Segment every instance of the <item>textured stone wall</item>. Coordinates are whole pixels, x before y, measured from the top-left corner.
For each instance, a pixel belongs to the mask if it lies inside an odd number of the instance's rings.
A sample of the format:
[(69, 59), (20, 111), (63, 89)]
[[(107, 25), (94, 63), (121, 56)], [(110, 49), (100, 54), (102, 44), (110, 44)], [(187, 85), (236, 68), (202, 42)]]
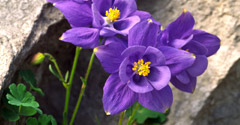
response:
[[(240, 1), (238, 0), (144, 0), (138, 0), (139, 9), (151, 12), (154, 18), (159, 21), (165, 27), (169, 23), (177, 18), (181, 13), (184, 7), (193, 14), (196, 22), (195, 28), (204, 30), (219, 36), (221, 40), (221, 47), (218, 53), (209, 58), (209, 65), (207, 70), (198, 80), (197, 88), (193, 94), (184, 93), (173, 88), (174, 100), (169, 117), (168, 125), (213, 124), (235, 124), (239, 123), (240, 115), (239, 111), (240, 95), (240, 62)], [(5, 88), (12, 82), (16, 81), (18, 70), (24, 68), (31, 68), (35, 73), (37, 77), (38, 83), (47, 96), (37, 98), (44, 112), (49, 114), (53, 114), (60, 124), (61, 121), (64, 98), (64, 89), (55, 77), (50, 74), (48, 70), (48, 66), (49, 62), (45, 61), (42, 65), (35, 67), (28, 65), (29, 60), (31, 59), (32, 55), (39, 51), (53, 54), (64, 72), (70, 69), (75, 49), (73, 45), (58, 41), (60, 34), (70, 28), (66, 20), (64, 20), (62, 14), (50, 4), (47, 4), (45, 0), (0, 0), (0, 80), (0, 84), (1, 88)], [(96, 116), (103, 124), (117, 124), (118, 116), (105, 116), (102, 106), (101, 97), (102, 99), (102, 87), (108, 74), (104, 74), (99, 62), (95, 61), (92, 73), (89, 78), (89, 83), (87, 88), (87, 92), (84, 97), (78, 115), (76, 119), (77, 123), (88, 124), (96, 124)], [(84, 50), (81, 54), (76, 76), (84, 75), (87, 65), (89, 59), (90, 51)], [(70, 111), (72, 111), (78, 95), (81, 84), (80, 78), (75, 77), (74, 84), (70, 106)]]
[[(204, 123), (209, 124), (218, 124), (222, 121), (228, 121), (224, 123), (230, 123), (234, 124), (240, 118), (237, 105), (229, 106), (233, 103), (239, 102), (240, 98), (237, 98), (240, 94), (237, 90), (233, 92), (231, 89), (224, 90), (224, 87), (231, 86), (231, 88), (240, 89), (237, 84), (240, 81), (239, 77), (240, 70), (236, 70), (234, 74), (229, 71), (231, 67), (239, 67), (239, 63), (235, 63), (240, 59), (240, 10), (240, 0), (170, 0), (146, 0), (144, 1), (140, 1), (140, 6), (139, 8), (150, 11), (157, 20), (161, 22), (164, 27), (172, 21), (182, 12), (182, 8), (185, 8), (193, 14), (196, 22), (195, 29), (201, 29), (219, 36), (221, 40), (221, 47), (218, 53), (209, 58), (209, 65), (207, 71), (202, 76), (198, 78), (198, 83), (195, 91), (193, 94), (189, 94), (174, 90), (174, 100), (170, 115), (168, 124), (173, 125), (200, 124)], [(211, 105), (210, 100), (215, 100), (214, 106), (210, 107)], [(224, 96), (223, 95), (227, 93), (235, 93)], [(194, 117), (198, 121), (194, 123)], [(222, 100), (220, 99), (219, 95), (222, 95)], [(223, 79), (229, 82), (222, 82)], [(202, 110), (209, 111), (204, 113)], [(229, 119), (230, 116), (234, 116), (233, 118)], [(230, 79), (235, 79), (235, 81)], [(222, 87), (217, 87), (221, 85)], [(215, 114), (215, 116), (211, 115)]]

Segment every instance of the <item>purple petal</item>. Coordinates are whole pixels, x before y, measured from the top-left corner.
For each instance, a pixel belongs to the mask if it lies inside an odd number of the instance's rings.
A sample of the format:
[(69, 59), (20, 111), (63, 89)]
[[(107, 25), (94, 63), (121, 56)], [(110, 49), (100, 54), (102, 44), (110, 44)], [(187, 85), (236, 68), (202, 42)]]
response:
[(193, 40), (191, 41), (186, 45), (182, 48), (185, 50), (189, 50), (189, 52), (194, 53), (196, 55), (203, 55), (207, 54), (208, 51), (206, 47), (200, 43), (196, 41)]
[(97, 28), (102, 27), (103, 22), (104, 24), (104, 19), (103, 18), (97, 9), (95, 3), (93, 3), (92, 6), (93, 20), (93, 25), (92, 23), (93, 27), (99, 27)]
[(156, 90), (160, 90), (168, 85), (169, 82), (171, 77), (171, 73), (168, 67), (166, 66), (157, 66), (155, 67), (151, 67), (150, 72), (147, 77), (148, 80), (151, 84)]
[(160, 50), (154, 47), (149, 46), (146, 50), (143, 57), (144, 61), (146, 62), (150, 61), (151, 62), (150, 66), (156, 66), (156, 65), (160, 66), (165, 64), (165, 57)]
[(134, 0), (115, 0), (113, 6), (114, 7), (116, 7), (120, 12), (120, 18), (122, 18), (122, 19), (127, 17), (131, 14), (137, 10), (137, 8), (136, 1)]
[(152, 22), (150, 22), (146, 20), (144, 21), (143, 21), (137, 24), (130, 30), (128, 38), (129, 38), (129, 44), (127, 45), (131, 46), (136, 45), (151, 46), (155, 46), (157, 39), (157, 35), (159, 31), (159, 25), (156, 24)]
[(128, 88), (127, 84), (122, 83), (120, 79), (119, 78), (117, 73), (113, 73), (115, 74), (110, 75), (106, 82), (104, 87), (103, 90), (103, 103), (104, 109), (106, 113), (106, 114), (113, 115), (121, 112), (127, 109), (136, 102), (138, 96), (132, 90)]
[(126, 47), (122, 41), (118, 38), (114, 38), (116, 37), (112, 38), (108, 38), (107, 42), (108, 41), (114, 41), (110, 43), (109, 44), (100, 46), (94, 49), (96, 55), (100, 61), (104, 69), (109, 73), (113, 73), (117, 71), (118, 71), (120, 65), (123, 59), (121, 56), (122, 51), (126, 48)]
[(193, 77), (189, 76), (190, 80), (190, 82), (188, 83), (183, 83), (177, 79), (177, 78), (173, 76), (171, 79), (171, 83), (177, 88), (182, 91), (192, 93), (194, 92), (196, 85), (196, 77)]
[[(146, 47), (144, 46), (136, 46), (138, 45), (129, 47), (122, 52), (122, 55), (123, 57), (135, 56), (136, 60), (132, 60), (134, 61), (138, 61), (138, 59), (140, 59), (143, 55), (146, 49)], [(133, 58), (135, 57), (131, 57)]]
[(169, 35), (167, 31), (166, 30), (162, 30), (164, 31), (160, 32), (159, 37), (158, 35), (156, 47), (158, 48), (162, 46), (169, 46), (168, 43), (169, 43), (168, 38), (169, 40)]
[(157, 91), (158, 90), (154, 90), (150, 92), (142, 94), (139, 94), (138, 101), (141, 105), (151, 110), (164, 113), (167, 109), (169, 109), (172, 104), (173, 98), (172, 92), (170, 87), (168, 86), (166, 86), (166, 87), (162, 89)]
[(130, 15), (133, 16), (139, 16), (141, 20), (145, 20), (146, 18), (146, 20), (150, 18), (152, 18), (151, 14), (145, 11), (140, 11), (138, 10), (136, 11)]
[(175, 39), (180, 39), (182, 38), (188, 33), (192, 30), (195, 23), (194, 19), (190, 12), (183, 12), (175, 21), (168, 25), (169, 26), (165, 29), (169, 32), (169, 41), (173, 41)]
[(80, 4), (72, 1), (61, 1), (63, 2), (58, 2), (53, 5), (60, 10), (68, 21), (72, 27), (87, 27), (91, 26), (92, 22), (92, 12), (89, 4), (88, 3), (84, 3)]
[(202, 74), (207, 69), (208, 63), (207, 57), (204, 55), (196, 55), (196, 59), (191, 67), (190, 66), (187, 70), (190, 75), (194, 77), (194, 76), (198, 76)]
[(140, 22), (140, 18), (137, 16), (130, 16), (132, 17), (125, 18), (117, 21), (113, 24), (115, 29), (123, 33), (124, 34), (129, 34), (129, 30), (136, 24), (139, 22)]
[(194, 40), (200, 43), (208, 49), (208, 51), (206, 55), (207, 57), (212, 55), (216, 53), (220, 47), (220, 39), (216, 36), (206, 32), (199, 30), (194, 30), (193, 33), (194, 36), (193, 39)]
[(146, 78), (146, 77), (135, 74), (130, 80), (131, 81), (127, 82), (128, 87), (133, 91), (137, 93), (144, 93), (149, 92), (153, 90), (153, 88)]
[(170, 43), (169, 45), (175, 48), (181, 48), (192, 40), (193, 36), (194, 35), (190, 35), (187, 39), (176, 39), (171, 42)]
[(162, 53), (163, 53), (166, 58), (166, 65), (169, 66), (170, 70), (173, 76), (174, 75), (175, 75), (185, 70), (191, 66), (194, 62), (195, 61), (195, 57), (192, 56), (192, 54), (186, 51), (178, 49), (171, 47), (166, 46), (163, 46), (159, 47), (159, 48)]
[(100, 36), (107, 37), (113, 36), (117, 34), (120, 34), (124, 36), (128, 35), (124, 33), (120, 31), (119, 31), (112, 27), (105, 27), (103, 28), (102, 28), (100, 32)]
[(62, 1), (73, 1), (79, 3), (81, 3), (88, 2), (90, 5), (91, 1), (92, 0), (47, 0), (48, 2), (53, 3), (54, 3)]
[(190, 82), (190, 80), (189, 76), (186, 71), (184, 71), (176, 75), (176, 77), (181, 83), (186, 84)]
[(79, 46), (85, 49), (92, 48), (96, 47), (98, 45), (99, 35), (99, 30), (94, 28), (89, 28), (82, 27), (78, 28), (73, 28), (69, 30), (68, 30), (64, 33), (63, 34), (61, 38), (60, 39), (60, 40), (71, 43), (77, 46)]
[(120, 65), (119, 70), (119, 76), (122, 82), (126, 83), (129, 82), (129, 81), (133, 75), (134, 73), (133, 69), (132, 71), (133, 66), (131, 61), (130, 61), (128, 57), (124, 59)]
[(112, 4), (113, 0), (92, 0), (93, 2), (96, 6), (96, 7), (99, 11), (102, 16), (105, 16), (106, 12), (107, 11), (111, 8), (113, 3)]

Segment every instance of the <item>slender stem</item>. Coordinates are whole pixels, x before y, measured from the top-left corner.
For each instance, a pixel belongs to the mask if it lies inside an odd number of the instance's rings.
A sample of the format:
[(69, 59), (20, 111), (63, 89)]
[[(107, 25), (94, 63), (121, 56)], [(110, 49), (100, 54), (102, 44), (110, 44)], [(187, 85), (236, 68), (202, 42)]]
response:
[(63, 125), (67, 125), (68, 121), (67, 122), (68, 110), (70, 96), (70, 93), (73, 80), (76, 69), (77, 63), (79, 56), (80, 52), (82, 48), (78, 47), (76, 47), (75, 55), (73, 64), (70, 76), (69, 81), (66, 88), (65, 104), (63, 115)]
[(133, 112), (132, 113), (132, 114), (129, 118), (127, 125), (131, 125), (133, 121), (132, 121), (135, 114), (137, 110), (140, 105), (138, 102)]
[(44, 54), (54, 65), (60, 77), (60, 80), (65, 88), (66, 88), (66, 82), (65, 84), (63, 76), (58, 65), (55, 58), (50, 54), (48, 53), (44, 53)]
[(87, 83), (87, 80), (91, 70), (93, 62), (95, 55), (93, 51), (91, 57), (88, 67), (87, 72), (86, 72), (84, 80), (81, 81), (83, 82), (82, 85), (81, 90), (78, 98), (77, 103), (74, 110), (70, 123), (70, 125), (72, 125), (76, 116), (78, 110), (83, 96)]
[(20, 104), (18, 113), (20, 116), (21, 110), (21, 106)]
[(126, 110), (122, 112), (121, 113), (118, 125), (122, 125), (122, 123)]

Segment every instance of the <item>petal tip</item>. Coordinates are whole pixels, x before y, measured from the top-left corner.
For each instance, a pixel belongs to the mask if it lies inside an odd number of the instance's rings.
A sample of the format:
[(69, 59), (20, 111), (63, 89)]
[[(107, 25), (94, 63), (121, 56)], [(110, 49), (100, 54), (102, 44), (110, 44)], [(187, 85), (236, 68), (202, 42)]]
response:
[(98, 47), (94, 48), (93, 52), (96, 53), (98, 51)]
[(111, 113), (106, 111), (106, 113), (105, 111), (106, 115), (111, 115)]
[(184, 8), (183, 9), (183, 13), (186, 13), (188, 10)]
[(60, 38), (59, 36), (59, 40), (63, 40), (64, 39), (63, 36), (63, 34)]
[(168, 109), (165, 109), (164, 113), (167, 113), (170, 109), (171, 108), (166, 108)]
[(147, 21), (150, 23), (153, 23), (153, 20), (149, 18)]
[(159, 28), (162, 30), (164, 30), (164, 27), (162, 26)]

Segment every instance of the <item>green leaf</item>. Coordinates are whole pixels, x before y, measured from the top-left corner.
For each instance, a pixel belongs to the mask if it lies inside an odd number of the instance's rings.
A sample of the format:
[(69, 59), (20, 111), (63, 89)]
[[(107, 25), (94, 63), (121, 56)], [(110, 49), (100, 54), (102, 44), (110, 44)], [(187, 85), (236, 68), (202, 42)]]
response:
[(51, 64), (49, 64), (49, 71), (56, 77), (60, 80), (61, 80), (61, 79), (58, 73), (53, 69)]
[(42, 115), (42, 110), (38, 108), (34, 108), (38, 113)]
[(9, 92), (6, 96), (8, 100), (8, 103), (12, 105), (19, 106), (23, 106), (36, 108), (39, 107), (38, 101), (37, 103), (35, 100), (35, 98), (30, 92), (26, 91), (26, 86), (23, 84), (18, 84), (16, 87), (16, 84), (11, 84), (9, 87), (10, 91), (10, 95)]
[(33, 88), (32, 86), (32, 90), (36, 91), (37, 92), (42, 96), (44, 96), (45, 95), (42, 90), (43, 89), (37, 88)]
[(29, 117), (26, 122), (26, 125), (38, 125), (38, 120), (37, 119), (33, 117)]
[(26, 125), (57, 125), (57, 123), (53, 116), (51, 115), (43, 114), (39, 116), (38, 119), (37, 119), (33, 117), (28, 118), (26, 122)]
[[(151, 125), (152, 124), (157, 121), (159, 123), (157, 124), (162, 123), (164, 123), (165, 122), (167, 118), (166, 119), (166, 114), (158, 112), (153, 111), (146, 108), (142, 106), (140, 106), (137, 111), (133, 118), (135, 120), (136, 120), (137, 123), (141, 124), (145, 123), (147, 119), (152, 119), (149, 121), (152, 121)], [(128, 117), (131, 115), (132, 111), (135, 107), (135, 103), (133, 106), (128, 109), (126, 113)]]
[(30, 88), (37, 92), (42, 96), (44, 96), (44, 95), (43, 91), (39, 88), (37, 87), (36, 80), (34, 74), (31, 70), (20, 70), (19, 74), (30, 86)]
[(82, 82), (82, 84), (86, 85), (86, 80), (82, 77), (80, 77), (80, 78)]
[(47, 125), (51, 123), (51, 125), (56, 125), (56, 122), (54, 118), (52, 117), (54, 116), (44, 114), (42, 115), (40, 115), (38, 119), (39, 125)]
[(20, 76), (28, 83), (34, 87), (37, 87), (35, 76), (31, 70), (20, 70), (19, 73)]
[(65, 83), (67, 83), (69, 76), (69, 71), (67, 71), (65, 75)]
[(25, 116), (32, 116), (36, 114), (37, 113), (36, 109), (35, 109), (31, 107), (21, 107), (21, 110), (19, 114)]
[(20, 119), (19, 115), (14, 111), (11, 109), (6, 108), (2, 108), (1, 115), (5, 120), (12, 121), (16, 121)]

